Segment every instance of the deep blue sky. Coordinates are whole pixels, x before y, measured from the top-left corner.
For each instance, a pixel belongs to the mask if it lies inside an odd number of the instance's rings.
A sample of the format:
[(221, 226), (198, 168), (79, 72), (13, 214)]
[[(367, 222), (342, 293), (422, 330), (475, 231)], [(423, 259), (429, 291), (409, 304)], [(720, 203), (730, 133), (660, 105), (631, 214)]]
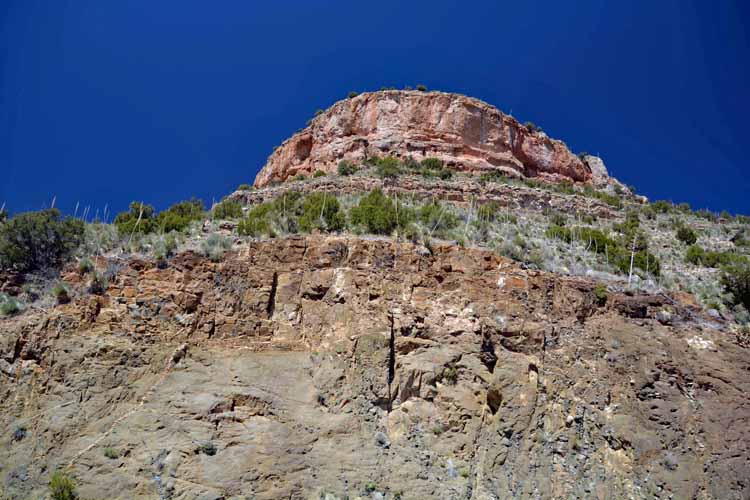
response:
[(531, 120), (576, 150), (601, 154), (611, 173), (653, 199), (669, 198), (716, 210), (750, 213), (750, 1), (614, 1), (413, 2), (300, 1), (296, 2), (131, 0), (125, 1), (5, 0), (0, 6), (0, 199), (14, 212), (39, 208), (57, 195), (57, 206), (71, 213), (76, 203), (123, 210), (131, 199), (142, 199), (160, 208), (195, 195), (210, 204), (244, 182), (250, 183), (272, 150), (308, 120), (316, 109), (327, 107), (350, 92), (423, 83), (430, 88), (474, 95), (525, 121)]

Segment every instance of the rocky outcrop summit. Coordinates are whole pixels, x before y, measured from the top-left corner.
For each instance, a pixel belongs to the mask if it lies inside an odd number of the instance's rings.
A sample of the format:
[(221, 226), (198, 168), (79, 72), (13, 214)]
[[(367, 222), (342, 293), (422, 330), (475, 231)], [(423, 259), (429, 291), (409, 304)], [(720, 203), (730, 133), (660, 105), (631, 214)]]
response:
[(4, 443), (0, 450), (0, 488), (11, 498), (42, 498), (51, 472), (60, 469), (75, 478), (82, 498), (140, 499), (306, 499), (697, 498), (738, 499), (750, 496), (749, 369), (747, 350), (719, 324), (665, 295), (596, 294), (594, 282), (525, 269), (490, 252), (443, 245), (428, 249), (391, 240), (318, 235), (237, 245), (220, 263), (186, 251), (163, 265), (148, 259), (97, 261), (118, 271), (101, 297), (85, 294), (77, 270), (63, 276), (73, 291), (72, 303), (0, 320), (0, 421)]
[(392, 90), (366, 93), (340, 101), (311, 120), (310, 125), (290, 138), (274, 151), (256, 178), (255, 185), (261, 187), (273, 182), (284, 181), (299, 174), (308, 175), (316, 171), (333, 172), (340, 160), (360, 162), (374, 155), (391, 155), (404, 158), (410, 155), (418, 160), (428, 157), (440, 158), (452, 169), (465, 171), (499, 171), (508, 176), (521, 177), (535, 177), (552, 181), (567, 180), (586, 183), (601, 179), (600, 171), (592, 172), (591, 167), (570, 151), (564, 143), (526, 126), (487, 103), (463, 95), (439, 92), (401, 91)]

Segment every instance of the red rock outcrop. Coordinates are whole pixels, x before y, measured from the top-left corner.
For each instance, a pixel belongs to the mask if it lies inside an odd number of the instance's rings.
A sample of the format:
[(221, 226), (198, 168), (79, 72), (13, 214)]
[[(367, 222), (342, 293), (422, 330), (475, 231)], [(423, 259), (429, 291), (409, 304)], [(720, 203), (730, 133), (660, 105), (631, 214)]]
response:
[(333, 172), (341, 159), (359, 162), (374, 155), (412, 156), (418, 160), (427, 157), (438, 157), (455, 170), (476, 171), (498, 170), (510, 176), (537, 177), (552, 181), (569, 180), (589, 183), (593, 179), (591, 168), (570, 151), (563, 142), (549, 138), (543, 132), (534, 132), (489, 104), (463, 95), (439, 92), (401, 91), (380, 91), (363, 94), (340, 101), (313, 119), (308, 127), (295, 134), (274, 151), (256, 178), (255, 185), (261, 187), (275, 181), (284, 181), (298, 174), (308, 175), (317, 170)]

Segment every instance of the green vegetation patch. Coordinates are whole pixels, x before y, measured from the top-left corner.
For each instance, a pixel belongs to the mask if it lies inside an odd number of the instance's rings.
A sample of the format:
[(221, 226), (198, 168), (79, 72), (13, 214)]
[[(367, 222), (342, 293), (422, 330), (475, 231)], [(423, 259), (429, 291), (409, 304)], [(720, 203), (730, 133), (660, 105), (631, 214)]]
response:
[(53, 208), (34, 212), (20, 213), (0, 224), (0, 268), (10, 268), (22, 272), (59, 267), (79, 246), (83, 240), (85, 229), (83, 221), (69, 217), (62, 217), (58, 209)]
[(352, 224), (363, 227), (368, 233), (386, 235), (390, 234), (397, 228), (403, 228), (414, 219), (414, 215), (412, 211), (404, 205), (396, 203), (379, 189), (375, 189), (360, 199), (359, 203), (351, 209), (350, 216)]

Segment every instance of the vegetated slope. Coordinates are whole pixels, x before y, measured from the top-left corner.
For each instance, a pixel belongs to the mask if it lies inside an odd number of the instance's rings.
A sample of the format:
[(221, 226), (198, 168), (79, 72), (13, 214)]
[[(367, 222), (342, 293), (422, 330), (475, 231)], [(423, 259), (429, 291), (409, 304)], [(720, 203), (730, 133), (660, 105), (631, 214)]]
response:
[(40, 495), (50, 470), (63, 470), (77, 479), (79, 493), (92, 498), (313, 498), (327, 493), (339, 498), (379, 493), (389, 498), (627, 497), (740, 498), (747, 496), (748, 394), (750, 389), (747, 350), (717, 325), (663, 296), (601, 292), (590, 281), (523, 269), (490, 252), (437, 245), (431, 254), (410, 243), (332, 236), (315, 236), (251, 243), (215, 262), (190, 252), (176, 256), (164, 270), (153, 260), (126, 259), (104, 296), (76, 295), (77, 270), (64, 277), (78, 299), (47, 312), (30, 313), (3, 322), (3, 428), (24, 430), (24, 437), (9, 442), (0, 452), (6, 494), (19, 498)]
[[(570, 153), (564, 145), (478, 101), (452, 94), (386, 91), (339, 102), (275, 152), (253, 188), (245, 184), (207, 212), (199, 200), (182, 201), (161, 212), (138, 200), (113, 221), (67, 218), (52, 210), (0, 217), (0, 426), (7, 445), (0, 449), (0, 497), (33, 498), (75, 491), (83, 498), (597, 498), (745, 498), (749, 497), (750, 331), (747, 326), (750, 282), (748, 217), (698, 211), (668, 202), (649, 202), (610, 177), (600, 158)], [(314, 140), (306, 158), (281, 161), (306, 132)], [(522, 151), (553, 151), (546, 166)]]

